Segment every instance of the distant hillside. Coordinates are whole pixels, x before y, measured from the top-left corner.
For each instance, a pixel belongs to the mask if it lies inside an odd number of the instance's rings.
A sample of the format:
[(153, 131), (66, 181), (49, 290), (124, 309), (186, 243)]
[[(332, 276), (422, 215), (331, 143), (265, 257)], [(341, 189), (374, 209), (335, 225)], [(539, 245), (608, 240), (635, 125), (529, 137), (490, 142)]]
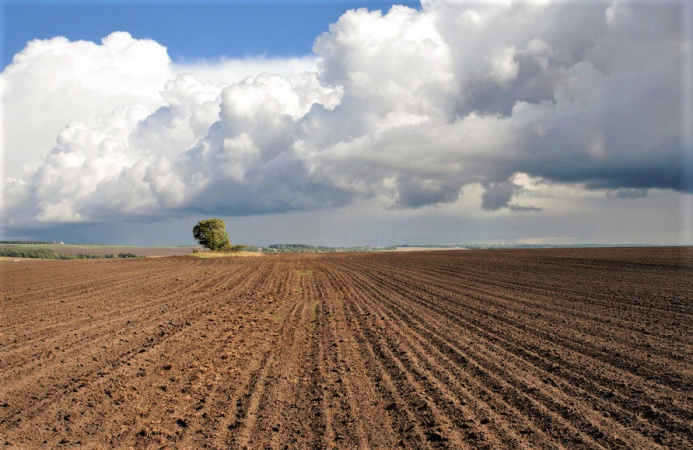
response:
[(0, 244), (34, 244), (32, 245), (41, 244), (55, 244), (58, 242), (50, 241), (36, 241), (30, 240), (26, 241), (22, 240), (0, 240)]
[(0, 256), (52, 259), (76, 259), (118, 257), (123, 254), (119, 257), (146, 256), (151, 257), (192, 255), (194, 248), (198, 250), (199, 246), (132, 246), (110, 245), (78, 244), (63, 244), (51, 242), (35, 241), (0, 241)]
[(255, 247), (249, 246), (247, 250), (256, 251), (261, 251), (265, 253), (314, 253), (318, 252), (322, 253), (335, 252), (364, 252), (390, 250), (395, 250), (396, 246), (367, 246), (345, 247), (335, 247), (319, 246), (300, 244), (276, 244), (266, 247)]

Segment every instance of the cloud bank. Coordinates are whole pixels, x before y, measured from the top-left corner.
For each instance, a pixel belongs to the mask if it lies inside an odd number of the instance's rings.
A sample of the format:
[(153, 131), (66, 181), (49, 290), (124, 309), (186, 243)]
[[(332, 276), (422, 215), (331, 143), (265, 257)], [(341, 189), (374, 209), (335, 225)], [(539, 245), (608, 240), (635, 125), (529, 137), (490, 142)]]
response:
[(482, 186), (481, 209), (490, 212), (504, 210), (534, 214), (541, 208), (516, 201), (526, 179), (551, 186), (575, 182), (617, 201), (645, 197), (649, 188), (692, 192), (690, 160), (681, 156), (693, 146), (684, 130), (682, 100), (688, 87), (682, 75), (691, 51), (681, 20), (683, 4), (611, 3), (496, 2), (484, 3), (425, 1), (420, 11), (397, 5), (386, 11), (349, 10), (315, 40), (312, 57), (290, 60), (223, 61), (177, 65), (171, 62), (164, 47), (152, 41), (135, 39), (125, 32), (112, 33), (99, 44), (57, 38), (31, 42), (1, 74), (0, 86), (5, 110), (3, 216), (4, 227), (122, 219), (147, 221), (183, 214), (249, 215), (330, 208), (367, 201), (398, 210), (456, 202), (467, 185)]

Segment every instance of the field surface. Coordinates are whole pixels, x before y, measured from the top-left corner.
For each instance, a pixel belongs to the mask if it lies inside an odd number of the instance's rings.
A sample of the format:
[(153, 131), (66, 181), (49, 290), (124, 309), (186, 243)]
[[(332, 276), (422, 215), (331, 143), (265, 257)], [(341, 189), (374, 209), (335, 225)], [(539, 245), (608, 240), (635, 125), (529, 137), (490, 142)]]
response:
[(276, 255), (253, 258), (200, 259), (191, 257), (121, 260), (0, 262), (0, 444), (21, 448), (65, 445), (202, 448), (406, 447), (411, 448), (693, 448), (693, 256), (690, 248), (599, 249), (474, 251), (349, 254)]

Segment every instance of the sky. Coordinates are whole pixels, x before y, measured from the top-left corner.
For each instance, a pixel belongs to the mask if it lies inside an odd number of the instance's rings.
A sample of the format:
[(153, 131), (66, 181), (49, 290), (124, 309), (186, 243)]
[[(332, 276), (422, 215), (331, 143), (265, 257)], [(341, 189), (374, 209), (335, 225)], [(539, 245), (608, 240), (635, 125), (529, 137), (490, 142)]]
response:
[(191, 244), (194, 223), (210, 216), (225, 219), (232, 242), (259, 245), (294, 243), (339, 246), (411, 244), (515, 243), (520, 244), (692, 244), (693, 140), (691, 129), (691, 4), (681, 1), (426, 1), (399, 3), (342, 1), (282, 2), (263, 1), (13, 2), (2, 2), (2, 146), (0, 196), (0, 238), (139, 245)]

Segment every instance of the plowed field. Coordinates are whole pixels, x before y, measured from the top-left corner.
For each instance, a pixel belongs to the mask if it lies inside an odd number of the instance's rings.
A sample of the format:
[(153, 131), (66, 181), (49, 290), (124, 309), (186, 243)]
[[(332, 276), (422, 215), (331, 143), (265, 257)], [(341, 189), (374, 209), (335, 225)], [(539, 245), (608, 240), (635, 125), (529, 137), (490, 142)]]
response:
[(289, 255), (223, 259), (171, 258), (119, 260), (0, 262), (0, 443), (20, 448), (62, 445), (209, 448), (267, 447), (278, 448), (332, 447), (575, 448), (693, 448), (693, 255), (690, 248), (642, 248)]

